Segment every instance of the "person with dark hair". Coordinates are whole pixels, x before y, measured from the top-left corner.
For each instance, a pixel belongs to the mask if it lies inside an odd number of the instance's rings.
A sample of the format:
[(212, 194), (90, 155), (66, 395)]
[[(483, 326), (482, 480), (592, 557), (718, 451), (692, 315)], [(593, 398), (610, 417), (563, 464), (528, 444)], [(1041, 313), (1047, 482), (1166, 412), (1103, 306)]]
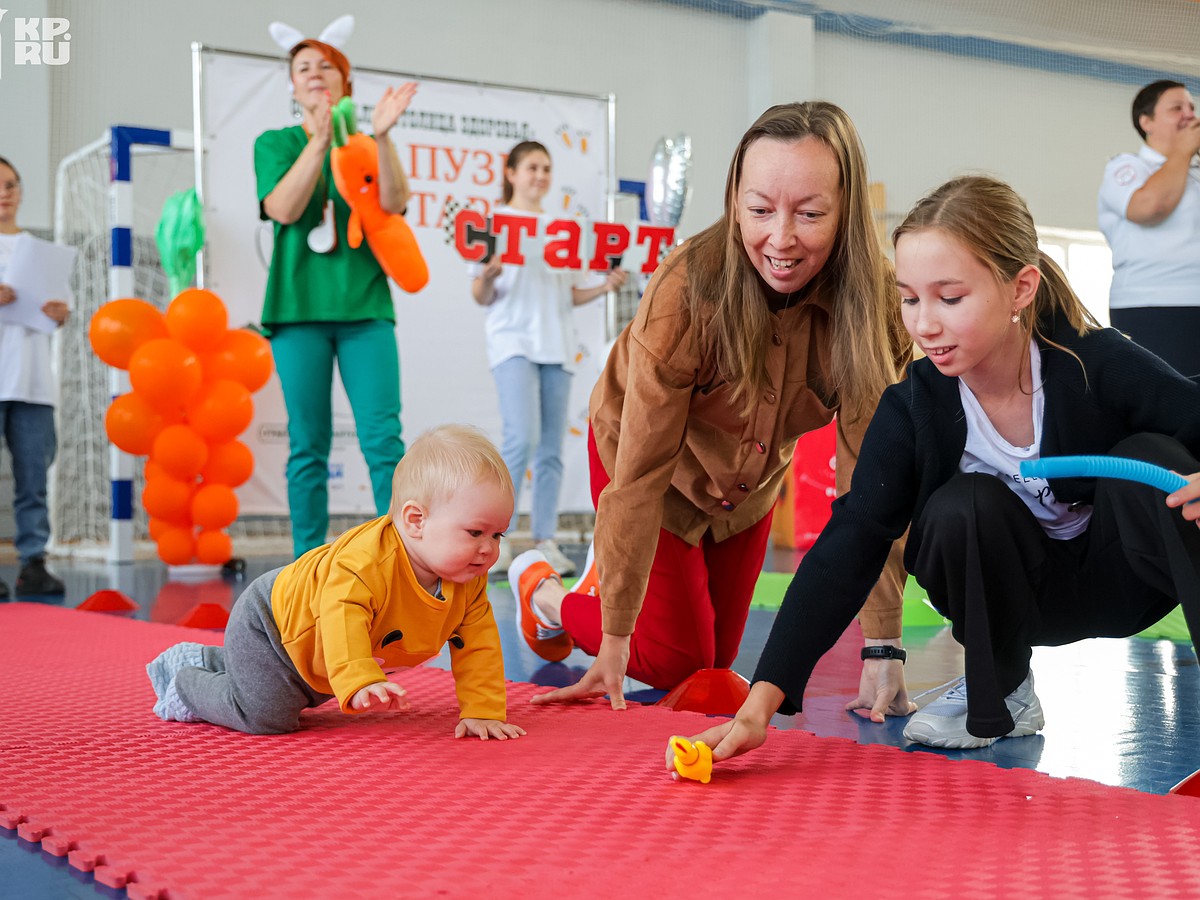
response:
[[(568, 421), (569, 397), (576, 347), (571, 310), (621, 286), (628, 276), (618, 268), (604, 276), (580, 270), (550, 269), (541, 260), (530, 258), (524, 266), (502, 264), (498, 254), (469, 267), (473, 300), (485, 308), (488, 363), (496, 384), (503, 429), (501, 448), (519, 499), (527, 468), (532, 463), (531, 531), (536, 548), (566, 575), (574, 574), (575, 565), (556, 544), (559, 497), (563, 474), (562, 449)], [(552, 162), (545, 145), (529, 139), (511, 148), (504, 164), (501, 204), (494, 213), (542, 217), (539, 234), (554, 217), (545, 212), (544, 203), (551, 186)], [(504, 539), (495, 568), (505, 571), (513, 560), (510, 537)], [(519, 511), (515, 507), (510, 530), (516, 526)]]
[[(15, 546), (21, 566), (15, 586), (16, 596), (64, 594), (64, 582), (46, 570), (44, 556), (50, 533), (47, 487), (48, 471), (56, 453), (57, 444), (54, 415), (57, 390), (52, 369), (51, 335), (12, 322), (0, 324), (0, 435), (11, 454), (14, 482)], [(0, 307), (17, 301), (15, 290), (3, 280), (21, 230), (17, 224), (17, 215), (22, 198), (22, 184), (18, 172), (8, 160), (0, 156)], [(70, 314), (67, 302), (55, 299), (42, 304), (42, 312), (61, 327)], [(0, 600), (9, 597), (9, 587), (0, 579)]]
[[(330, 165), (333, 105), (353, 92), (350, 63), (340, 49), (322, 40), (303, 39), (289, 48), (291, 89), (302, 118), (301, 124), (262, 133), (255, 142), (254, 159), (261, 219), (274, 221), (274, 242), (261, 321), (269, 336), (288, 414), (289, 457), (286, 470), (294, 556), (325, 543), (329, 519), (328, 500), (329, 458), (332, 442), (332, 381), (335, 362), (354, 415), (359, 445), (368, 468), (376, 513), (383, 514), (388, 508), (392, 473), (403, 454), (399, 355), (396, 342), (394, 305), (386, 275), (366, 242), (351, 248), (346, 232), (351, 210), (335, 187)], [(404, 213), (411, 192), (388, 133), (410, 104), (418, 86), (411, 82), (387, 89), (372, 111), (371, 121), (378, 153), (379, 195), (382, 208), (393, 215)]]
[[(609, 695), (613, 709), (624, 709), (623, 681), (626, 674), (657, 689), (670, 690), (699, 670), (733, 665), (767, 549), (772, 513), (800, 436), (837, 420), (837, 480), (843, 491), (854, 468), (860, 439), (884, 389), (895, 381), (913, 346), (900, 325), (894, 284), (868, 201), (866, 159), (859, 136), (846, 111), (830, 103), (814, 101), (776, 105), (762, 114), (740, 139), (728, 169), (722, 217), (677, 248), (654, 274), (633, 321), (619, 336), (590, 399), (590, 483), (596, 507), (594, 562), (569, 594), (548, 563), (528, 554), (514, 561), (509, 580), (519, 599), (523, 637), (546, 660), (562, 659), (575, 645), (597, 659), (577, 684), (533, 698), (536, 703)], [(899, 644), (904, 576), (897, 551), (874, 591), (878, 570), (856, 600), (868, 644)], [(876, 720), (910, 711), (898, 661), (872, 659), (864, 664), (856, 706), (868, 709)]]
[[(950, 180), (918, 203), (894, 233), (898, 298), (906, 329), (926, 356), (910, 365), (907, 379), (885, 392), (863, 442), (850, 491), (835, 502), (831, 519), (798, 568), (760, 658), (749, 697), (734, 719), (699, 734), (718, 761), (752, 750), (766, 741), (771, 715), (798, 713), (813, 666), (838, 640), (882, 566), (891, 543), (907, 530), (905, 562), (965, 649), (965, 677), (911, 717), (902, 733), (911, 742), (946, 748), (983, 748), (1003, 738), (1033, 735), (1045, 724), (1030, 665), (1033, 647), (1136, 634), (1181, 604), (1195, 644), (1200, 635), (1200, 396), (1200, 380), (1188, 379), (1112, 328), (1101, 328), (1074, 293), (1062, 272), (1038, 247), (1036, 228), (1024, 202), (1008, 185), (984, 176)], [(1187, 484), (1168, 495), (1158, 488), (1119, 478), (1041, 478), (1023, 473), (1022, 463), (1072, 454), (1128, 457), (1187, 473)], [(903, 662), (904, 651), (882, 651)]]
[(1137, 154), (1122, 154), (1108, 161), (1098, 199), (1099, 225), (1112, 249), (1114, 273), (1109, 300), (1111, 324), (1188, 376), (1200, 374), (1200, 345), (1194, 337), (1200, 333), (1200, 157), (1200, 119), (1196, 118), (1194, 101), (1184, 83), (1162, 79), (1140, 89), (1132, 104), (1133, 126), (1145, 143)]

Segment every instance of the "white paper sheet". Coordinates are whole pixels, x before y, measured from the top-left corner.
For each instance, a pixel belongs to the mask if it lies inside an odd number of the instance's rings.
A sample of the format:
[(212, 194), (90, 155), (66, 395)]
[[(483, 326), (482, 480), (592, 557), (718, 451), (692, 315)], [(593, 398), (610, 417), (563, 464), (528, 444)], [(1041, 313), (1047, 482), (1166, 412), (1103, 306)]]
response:
[(42, 240), (24, 232), (18, 235), (3, 281), (17, 293), (15, 302), (0, 307), (0, 323), (21, 325), (45, 333), (53, 333), (59, 324), (42, 312), (42, 306), (49, 300), (61, 300), (69, 303), (71, 298), (69, 283), (77, 249)]

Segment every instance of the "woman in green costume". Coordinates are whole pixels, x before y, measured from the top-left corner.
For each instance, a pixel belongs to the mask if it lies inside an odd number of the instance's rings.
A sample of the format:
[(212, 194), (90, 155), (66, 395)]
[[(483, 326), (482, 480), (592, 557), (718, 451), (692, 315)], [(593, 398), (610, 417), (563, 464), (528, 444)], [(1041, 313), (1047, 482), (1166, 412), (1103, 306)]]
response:
[[(387, 512), (393, 472), (404, 452), (400, 419), (400, 377), (393, 302), (386, 277), (366, 243), (351, 249), (345, 232), (350, 210), (334, 186), (330, 165), (333, 106), (352, 91), (350, 63), (338, 48), (322, 40), (302, 39), (289, 48), (292, 91), (302, 113), (302, 124), (265, 132), (256, 139), (254, 156), (261, 219), (274, 221), (274, 242), (262, 318), (271, 342), (286, 404), (290, 448), (286, 475), (295, 556), (327, 542), (329, 458), (332, 441), (332, 386), (335, 361), (354, 415), (359, 445), (368, 466), (377, 515)], [(372, 111), (372, 124), (378, 151), (380, 202), (388, 213), (403, 214), (409, 198), (409, 186), (388, 133), (407, 108), (417, 88), (412, 82), (387, 90)]]

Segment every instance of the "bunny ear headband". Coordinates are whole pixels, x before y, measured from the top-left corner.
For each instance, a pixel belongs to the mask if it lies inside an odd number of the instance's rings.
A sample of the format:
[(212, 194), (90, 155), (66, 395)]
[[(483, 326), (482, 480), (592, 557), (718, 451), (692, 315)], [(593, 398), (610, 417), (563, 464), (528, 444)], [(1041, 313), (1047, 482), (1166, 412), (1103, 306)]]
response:
[(348, 94), (352, 77), (349, 62), (340, 49), (352, 34), (355, 23), (354, 16), (348, 14), (339, 17), (328, 24), (316, 39), (307, 38), (297, 29), (285, 23), (276, 21), (269, 24), (269, 33), (275, 42), (292, 56), (303, 46), (311, 46), (320, 51), (341, 71), (346, 84)]
[[(346, 14), (330, 22), (316, 39), (339, 49), (342, 48), (353, 32), (355, 21), (353, 15)], [(305, 41), (305, 35), (297, 29), (283, 22), (276, 21), (269, 24), (269, 31), (273, 40), (284, 50), (291, 52), (296, 45)]]

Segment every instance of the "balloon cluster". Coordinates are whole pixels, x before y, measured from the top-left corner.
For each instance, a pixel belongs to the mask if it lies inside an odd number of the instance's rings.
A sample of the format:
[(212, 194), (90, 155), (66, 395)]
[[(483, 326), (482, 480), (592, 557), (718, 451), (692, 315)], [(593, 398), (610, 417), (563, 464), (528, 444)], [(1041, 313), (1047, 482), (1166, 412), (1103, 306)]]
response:
[(268, 381), (273, 367), (270, 345), (262, 336), (245, 329), (228, 329), (226, 308), (218, 296), (204, 289), (187, 289), (177, 295), (164, 314), (148, 302), (133, 297), (104, 303), (91, 319), (88, 336), (94, 352), (108, 365), (128, 371), (132, 390), (113, 399), (105, 418), (106, 435), (115, 446), (134, 456), (147, 456), (142, 501), (149, 516), (149, 529), (161, 559), (169, 565), (183, 565), (195, 560), (207, 564), (222, 564), (232, 557), (231, 537), (224, 531), (238, 516), (238, 502), (234, 489), (249, 479), (255, 463), (250, 449), (236, 438), (249, 426), (254, 413), (251, 395)]

